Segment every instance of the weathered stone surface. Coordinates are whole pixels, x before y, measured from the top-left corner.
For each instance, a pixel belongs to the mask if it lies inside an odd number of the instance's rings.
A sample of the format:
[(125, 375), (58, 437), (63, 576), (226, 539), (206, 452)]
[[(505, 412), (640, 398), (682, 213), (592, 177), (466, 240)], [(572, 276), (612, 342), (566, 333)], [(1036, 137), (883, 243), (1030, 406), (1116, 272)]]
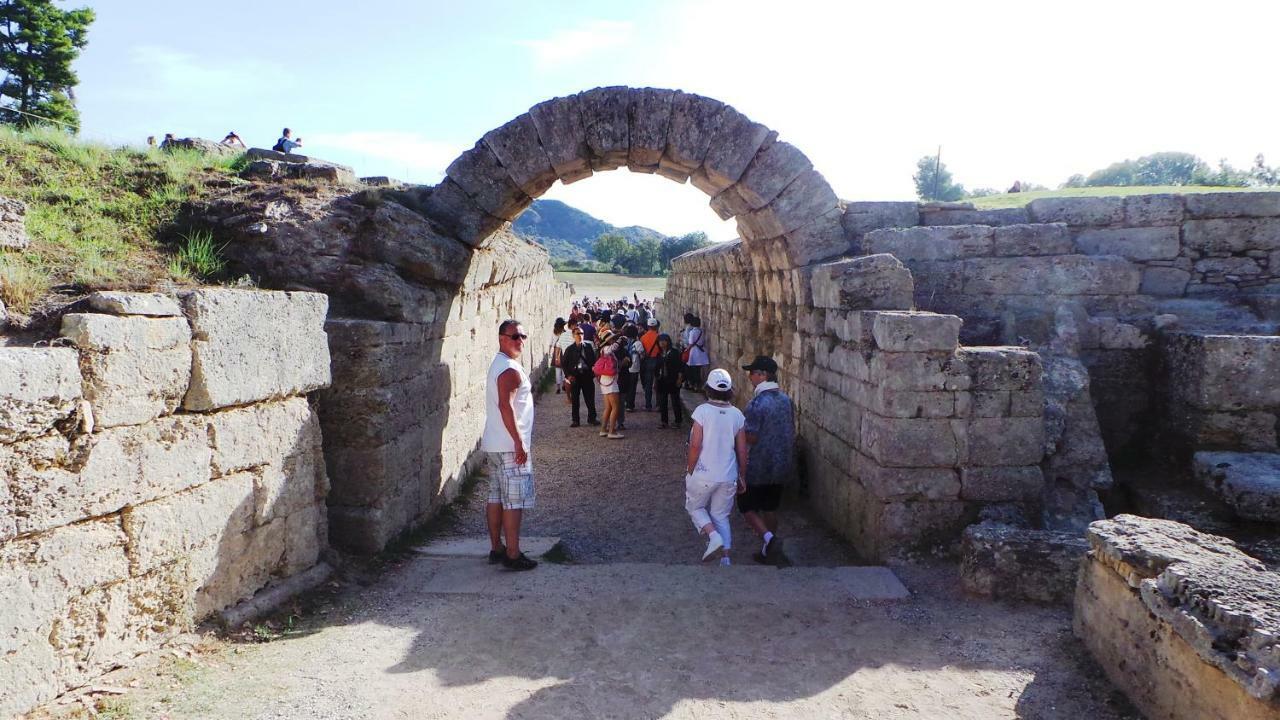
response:
[(1075, 251), (1070, 238), (1067, 225), (1060, 223), (1043, 223), (1041, 224), (1014, 224), (995, 228), (993, 232), (993, 254), (1000, 256), (1048, 255), (1069, 254)]
[(1170, 194), (1152, 194), (1126, 197), (1124, 202), (1125, 224), (1143, 226), (1177, 226), (1183, 221), (1185, 213), (1182, 196)]
[(9, 249), (18, 250), (28, 247), (29, 241), (25, 226), (26, 204), (18, 200), (0, 196), (0, 251)]
[(1048, 603), (1070, 603), (1074, 595), (1078, 569), (1089, 547), (1082, 534), (1037, 530), (989, 522), (984, 522), (967, 527), (962, 536), (960, 576), (965, 590), (981, 596), (1014, 600), (1030, 600)]
[(838, 208), (838, 198), (822, 176), (816, 170), (808, 170), (803, 173), (767, 206), (738, 217), (739, 234), (745, 239), (754, 240), (778, 237), (816, 221), (822, 216)]
[(897, 258), (887, 254), (878, 254), (818, 265), (813, 270), (811, 282), (814, 306), (818, 307), (848, 310), (890, 309), (910, 308), (912, 292), (910, 273)]
[(626, 165), (632, 172), (656, 173), (667, 146), (667, 138), (671, 121), (674, 91), (651, 88), (643, 88), (631, 91), (628, 109), (629, 133), (629, 147)]
[(854, 450), (853, 455), (853, 475), (875, 498), (884, 501), (929, 500), (954, 500), (959, 496), (960, 484), (956, 470), (949, 468), (887, 467)]
[(1036, 352), (1020, 347), (993, 346), (989, 347), (963, 347), (958, 349), (956, 357), (962, 362), (971, 380), (970, 390), (978, 391), (1031, 391), (1039, 389), (1042, 371), (1040, 357)]
[(976, 209), (972, 207), (961, 208), (933, 207), (926, 204), (921, 209), (920, 224), (928, 226), (945, 225), (966, 225), (977, 224), (995, 226), (1025, 224), (1031, 221), (1025, 208)]
[(1060, 222), (1075, 226), (1086, 225), (1102, 226), (1118, 224), (1124, 221), (1124, 197), (1082, 197), (1080, 198), (1042, 198), (1031, 201), (1026, 207), (1033, 222), (1042, 223)]
[(677, 91), (673, 97), (666, 151), (660, 161), (658, 173), (679, 182), (685, 182), (702, 163), (708, 151), (713, 137), (721, 124), (725, 105), (721, 102), (697, 95)]
[(528, 113), (519, 116), (500, 127), (485, 134), (483, 142), (491, 151), (523, 193), (530, 197), (538, 197), (552, 186), (558, 178), (557, 173), (540, 142), (537, 127)]
[(1093, 257), (1078, 255), (1008, 258), (979, 258), (966, 260), (964, 292), (971, 295), (1128, 295), (1136, 292), (1141, 282), (1141, 269), (1129, 261), (1114, 257)]
[(1280, 524), (1280, 455), (1270, 453), (1206, 452), (1197, 452), (1194, 456), (1194, 471), (1198, 480), (1221, 497), (1241, 518)]
[(592, 172), (589, 158), (590, 150), (587, 144), (579, 100), (576, 95), (552, 99), (538, 104), (530, 108), (529, 115), (537, 130), (540, 142), (560, 180), (566, 184), (591, 176)]
[(306, 393), (327, 385), (330, 380), (328, 347), (323, 328), (328, 299), (319, 294), (210, 289), (192, 292), (184, 301), (194, 335), (191, 386), (183, 403), (187, 410), (205, 410)]
[(723, 191), (739, 179), (754, 156), (769, 135), (769, 130), (764, 126), (753, 122), (732, 107), (726, 106), (720, 117), (720, 124), (712, 140), (702, 164), (691, 177), (693, 184), (705, 193), (713, 197)]
[(183, 315), (177, 300), (170, 296), (160, 293), (118, 292), (114, 291), (99, 291), (91, 294), (88, 299), (90, 307), (99, 312), (123, 316), (136, 315), (162, 317), (176, 317)]
[(738, 181), (726, 191), (736, 193), (745, 203), (749, 209), (758, 209), (766, 206), (803, 173), (813, 167), (807, 156), (794, 146), (784, 142), (774, 142), (754, 156)]
[(1196, 261), (1194, 268), (1197, 272), (1221, 275), (1239, 275), (1252, 276), (1260, 274), (1262, 270), (1254, 259), (1246, 257), (1234, 257), (1230, 258), (1207, 258)]
[(74, 415), (81, 393), (81, 378), (76, 350), (67, 348), (32, 348), (0, 347), (0, 443), (9, 443), (47, 433), (58, 423)]
[(840, 223), (843, 212), (840, 208), (835, 208), (817, 217), (813, 221), (791, 231), (784, 235), (786, 253), (791, 267), (803, 267), (824, 260), (846, 254), (850, 245)]
[(491, 235), (502, 226), (505, 220), (488, 213), (455, 182), (447, 176), (441, 183), (433, 188), (423, 201), (423, 209), (426, 215), (440, 224), (460, 241), (472, 247), (478, 247)]
[(1037, 417), (1010, 417), (1006, 418), (973, 418), (968, 421), (967, 431), (968, 449), (967, 461), (969, 465), (986, 467), (999, 466), (1021, 466), (1038, 464), (1044, 455), (1044, 424), (1042, 419)]
[(591, 167), (595, 170), (612, 170), (626, 164), (629, 152), (629, 131), (628, 108), (630, 104), (632, 91), (625, 87), (601, 87), (578, 94), (586, 142), (590, 152)]
[(1240, 253), (1251, 250), (1267, 250), (1280, 249), (1280, 218), (1241, 218), (1237, 219), (1212, 219), (1187, 221), (1182, 225), (1183, 241), (1188, 249), (1203, 253)]
[(951, 421), (943, 419), (913, 419), (883, 418), (872, 415), (864, 418), (860, 440), (863, 450), (881, 465), (889, 467), (954, 467), (961, 459)]
[(1086, 230), (1077, 235), (1076, 243), (1081, 253), (1088, 255), (1113, 255), (1141, 261), (1150, 260), (1171, 259), (1177, 257), (1180, 251), (1179, 227), (1151, 227), (1109, 228)]
[[(251, 531), (254, 511), (254, 476), (250, 473), (240, 473), (211, 481), (185, 492), (132, 506), (123, 513), (123, 527), (130, 540), (131, 573), (140, 574), (190, 555), (210, 544), (233, 543)], [(232, 562), (238, 548), (227, 547), (221, 552), (201, 553), (203, 561), (212, 561), (213, 567), (200, 567), (205, 581), (219, 580), (219, 565)]]
[(191, 370), (191, 331), (184, 317), (118, 317), (109, 315), (76, 313), (63, 316), (61, 333), (79, 348), (84, 396), (92, 406), (95, 427), (102, 428), (143, 423), (177, 409), (187, 391)]
[(1193, 218), (1275, 217), (1280, 215), (1280, 192), (1215, 192), (1213, 193), (1190, 193), (1184, 196), (1187, 214)]
[(209, 441), (212, 451), (211, 458), (213, 473), (220, 476), (271, 464), (279, 465), (285, 458), (315, 452), (318, 439), (318, 419), (305, 397), (285, 400), (220, 411), (207, 416)]
[[(1035, 465), (1026, 466), (966, 467), (960, 470), (961, 488), (960, 497), (965, 500), (992, 503), (1032, 500), (1039, 497), (1044, 489), (1044, 478), (1041, 469)], [(1024, 438), (1009, 438), (1008, 442), (1021, 442)]]
[(990, 255), (993, 248), (994, 231), (990, 226), (970, 225), (919, 227), (898, 229), (888, 228), (868, 232), (863, 236), (862, 249), (868, 254), (889, 253), (904, 261), (950, 260)]
[(1210, 335), (1195, 333), (1178, 332), (1167, 334), (1162, 345), (1172, 394), (1196, 407), (1208, 410), (1232, 411), (1280, 408), (1280, 337), (1259, 335)]
[(958, 338), (962, 320), (956, 316), (914, 311), (864, 313), (863, 322), (870, 321), (872, 334), (877, 347), (890, 352), (954, 351), (958, 346)]
[(860, 238), (867, 232), (878, 229), (912, 227), (920, 224), (919, 204), (915, 202), (882, 202), (850, 202), (846, 204), (842, 222), (843, 227), (850, 240), (858, 243), (857, 247), (861, 248)]
[(507, 220), (513, 219), (532, 202), (531, 198), (523, 191), (487, 144), (482, 140), (472, 148), (464, 152), (449, 165), (446, 171), (448, 178), (458, 185), (482, 210), (491, 215)]
[(1139, 291), (1144, 294), (1165, 297), (1180, 297), (1184, 294), (1192, 273), (1187, 271), (1171, 267), (1148, 267), (1143, 269)]

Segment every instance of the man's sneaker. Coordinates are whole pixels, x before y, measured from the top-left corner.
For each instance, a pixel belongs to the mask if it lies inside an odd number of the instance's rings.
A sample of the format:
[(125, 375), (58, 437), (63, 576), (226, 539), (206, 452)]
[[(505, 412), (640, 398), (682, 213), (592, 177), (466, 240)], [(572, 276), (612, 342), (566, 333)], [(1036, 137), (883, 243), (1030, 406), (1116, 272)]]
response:
[(618, 432), (608, 433), (607, 437), (610, 439), (621, 439), (625, 438), (625, 434)]
[(715, 552), (723, 547), (723, 540), (718, 532), (713, 531), (709, 536), (708, 543), (701, 560), (705, 561), (709, 559)]
[(576, 427), (580, 427), (580, 423), (578, 422), (571, 422), (570, 426), (568, 426), (572, 428)]
[(488, 557), (488, 563), (492, 565), (502, 562), (506, 556), (506, 551), (505, 547), (500, 547), (500, 549), (496, 551), (490, 550)]
[(765, 548), (763, 554), (766, 558), (768, 563), (781, 567), (791, 564), (784, 554), (783, 539), (775, 535), (770, 541)]
[(522, 571), (531, 570), (537, 567), (538, 563), (530, 559), (522, 552), (518, 557), (512, 558), (504, 556), (502, 560), (502, 564), (506, 569), (516, 571)]

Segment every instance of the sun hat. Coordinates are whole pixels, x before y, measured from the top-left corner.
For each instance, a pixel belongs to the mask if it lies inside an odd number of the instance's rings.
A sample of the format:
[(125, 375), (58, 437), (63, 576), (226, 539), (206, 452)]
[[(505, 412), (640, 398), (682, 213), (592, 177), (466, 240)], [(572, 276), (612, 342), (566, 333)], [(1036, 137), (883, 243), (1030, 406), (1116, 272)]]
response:
[(727, 371), (720, 368), (711, 370), (706, 381), (706, 386), (712, 389), (723, 391), (732, 390), (732, 381), (731, 377)]

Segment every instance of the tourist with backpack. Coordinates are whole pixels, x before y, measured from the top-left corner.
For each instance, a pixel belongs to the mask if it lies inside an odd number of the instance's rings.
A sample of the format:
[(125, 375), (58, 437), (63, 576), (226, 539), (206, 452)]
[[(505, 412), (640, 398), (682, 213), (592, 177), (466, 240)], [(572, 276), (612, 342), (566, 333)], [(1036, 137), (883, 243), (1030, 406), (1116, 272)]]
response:
[(650, 317), (647, 322), (647, 330), (640, 338), (644, 354), (640, 377), (644, 392), (644, 410), (653, 411), (653, 388), (654, 376), (660, 351), (658, 347), (659, 327), (659, 321), (655, 318)]
[(637, 328), (633, 325), (629, 325), (624, 328), (623, 334), (626, 338), (624, 344), (628, 357), (622, 376), (622, 398), (624, 411), (635, 411), (636, 390), (639, 384), (640, 371), (643, 360), (643, 347), (639, 342)]
[(731, 532), (729, 518), (735, 495), (744, 491), (748, 450), (743, 413), (732, 405), (732, 379), (724, 369), (715, 369), (709, 374), (706, 387), (708, 401), (698, 406), (691, 415), (692, 424), (686, 463), (686, 509), (694, 525), (708, 540), (702, 558), (705, 562), (719, 553), (721, 566), (730, 566)]
[(302, 146), (302, 139), (292, 140), (291, 128), (283, 128), (281, 137), (272, 148), (273, 151), (288, 154), (294, 149)]
[(605, 404), (602, 417), (600, 436), (612, 439), (621, 439), (625, 436), (618, 431), (619, 409), (621, 403), (620, 384), (618, 380), (617, 345), (616, 337), (609, 335), (601, 335), (601, 347), (592, 369)]
[(683, 419), (683, 410), (680, 394), (680, 390), (685, 368), (681, 356), (681, 352), (672, 347), (670, 336), (664, 333), (659, 335), (658, 340), (660, 355), (655, 374), (655, 389), (657, 394), (660, 423), (659, 429), (668, 427), (668, 408), (670, 405), (675, 428), (681, 428)]
[(687, 336), (687, 345), (684, 352), (684, 361), (687, 367), (686, 377), (696, 388), (700, 386), (702, 379), (702, 374), (710, 363), (707, 348), (707, 340), (706, 333), (701, 320), (698, 316), (692, 315), (689, 320), (690, 326)]

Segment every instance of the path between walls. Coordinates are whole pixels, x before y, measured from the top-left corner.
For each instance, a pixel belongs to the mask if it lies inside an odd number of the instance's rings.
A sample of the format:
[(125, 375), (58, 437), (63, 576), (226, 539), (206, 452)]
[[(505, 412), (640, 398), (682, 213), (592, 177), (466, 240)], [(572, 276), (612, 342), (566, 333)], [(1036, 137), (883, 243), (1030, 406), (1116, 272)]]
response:
[[(540, 507), (529, 515), (529, 535), (559, 534), (574, 564), (548, 564), (531, 573), (510, 574), (476, 559), (410, 556), (367, 585), (349, 584), (314, 606), (291, 632), (268, 644), (203, 640), (193, 662), (162, 655), (101, 682), (129, 689), (121, 700), (139, 717), (288, 718), (840, 717), (845, 718), (1129, 718), (1072, 635), (1066, 608), (1011, 606), (960, 598), (955, 572), (943, 567), (900, 566), (893, 568), (914, 594), (906, 600), (868, 601), (875, 588), (849, 585), (854, 555), (792, 503), (786, 518), (797, 566), (782, 570), (751, 564), (743, 542), (735, 568), (698, 565), (699, 542), (682, 509), (683, 432), (657, 429), (657, 413), (629, 414), (625, 441), (600, 439), (593, 428), (570, 428), (562, 395), (541, 396), (534, 445)], [(476, 537), (484, 504), (483, 481), (445, 530)], [(623, 455), (646, 471), (626, 474)]]

